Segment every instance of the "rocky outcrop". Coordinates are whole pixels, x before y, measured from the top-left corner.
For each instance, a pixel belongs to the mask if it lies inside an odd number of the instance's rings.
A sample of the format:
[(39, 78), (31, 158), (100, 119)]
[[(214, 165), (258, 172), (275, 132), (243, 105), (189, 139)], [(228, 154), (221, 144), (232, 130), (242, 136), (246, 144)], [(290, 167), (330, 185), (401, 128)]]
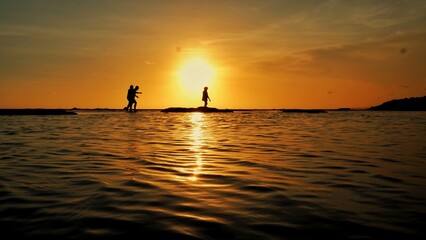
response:
[(225, 109), (220, 109), (207, 107), (189, 108), (176, 107), (173, 107), (169, 108), (161, 110), (161, 112), (199, 112), (233, 112), (233, 110)]
[(422, 97), (416, 97), (400, 99), (396, 99), (394, 100), (388, 101), (380, 105), (369, 108), (369, 110), (383, 110), (404, 111), (426, 111), (426, 96)]

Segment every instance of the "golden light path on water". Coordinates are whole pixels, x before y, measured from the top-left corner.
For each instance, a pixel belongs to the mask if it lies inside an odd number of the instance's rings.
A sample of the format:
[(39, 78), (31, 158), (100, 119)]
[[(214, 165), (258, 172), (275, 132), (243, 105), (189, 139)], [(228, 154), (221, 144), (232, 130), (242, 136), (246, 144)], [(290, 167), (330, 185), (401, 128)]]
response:
[(191, 145), (192, 145), (190, 149), (193, 151), (195, 160), (195, 164), (192, 175), (189, 178), (189, 180), (194, 181), (198, 180), (198, 178), (201, 173), (203, 163), (202, 148), (203, 144), (204, 146), (203, 137), (204, 132), (203, 129), (204, 121), (202, 113), (193, 113), (189, 115), (192, 126), (193, 124), (192, 130), (190, 134)]

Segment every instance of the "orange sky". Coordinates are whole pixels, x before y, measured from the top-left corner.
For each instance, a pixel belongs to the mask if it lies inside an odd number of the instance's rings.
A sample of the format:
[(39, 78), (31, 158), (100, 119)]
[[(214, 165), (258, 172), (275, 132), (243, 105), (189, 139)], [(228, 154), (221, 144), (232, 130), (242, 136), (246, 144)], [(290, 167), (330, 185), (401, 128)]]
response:
[[(203, 105), (201, 99), (202, 89), (193, 90), (201, 84), (194, 79), (182, 79), (184, 69), (192, 59), (198, 59), (205, 64), (198, 68), (188, 67), (185, 74), (201, 78), (210, 77), (209, 92), (212, 101), (208, 106), (222, 108), (316, 108), (369, 107), (392, 99), (426, 95), (426, 1), (345, 1), (341, 0), (317, 1), (308, 0), (296, 1), (273, 0), (257, 1), (179, 1), (106, 1), (83, 0), (69, 1), (51, 0), (29, 1), (0, 1), (0, 108), (123, 108), (126, 104), (126, 93), (130, 84), (140, 85), (142, 93), (138, 101), (138, 108), (194, 107)], [(194, 87), (187, 85), (194, 81)]]

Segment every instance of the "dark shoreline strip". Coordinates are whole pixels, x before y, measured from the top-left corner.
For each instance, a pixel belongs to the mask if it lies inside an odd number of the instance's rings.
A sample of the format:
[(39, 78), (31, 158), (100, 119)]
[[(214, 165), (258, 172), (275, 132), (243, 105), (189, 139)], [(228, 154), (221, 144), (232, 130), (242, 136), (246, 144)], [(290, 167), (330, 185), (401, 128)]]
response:
[(293, 113), (327, 113), (327, 111), (326, 110), (318, 109), (283, 109), (282, 112)]
[(76, 115), (77, 113), (68, 111), (63, 109), (0, 109), (0, 115)]
[(207, 107), (189, 108), (175, 107), (171, 107), (166, 109), (161, 110), (161, 112), (199, 112), (233, 112), (233, 110), (225, 109), (220, 109)]

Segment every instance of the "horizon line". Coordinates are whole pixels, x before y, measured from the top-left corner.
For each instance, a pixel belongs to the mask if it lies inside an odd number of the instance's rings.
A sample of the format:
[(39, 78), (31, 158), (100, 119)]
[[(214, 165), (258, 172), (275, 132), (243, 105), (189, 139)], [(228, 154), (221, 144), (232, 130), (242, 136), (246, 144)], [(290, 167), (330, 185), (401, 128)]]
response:
[[(261, 110), (269, 110), (273, 111), (274, 110), (327, 110), (331, 111), (336, 110), (367, 110), (371, 107), (357, 107), (351, 108), (344, 107), (340, 108), (222, 108), (220, 109), (225, 109), (237, 111)], [(107, 110), (120, 111), (124, 111), (124, 109), (120, 108), (109, 108), (105, 107), (89, 108), (75, 108), (77, 107), (69, 108), (51, 108), (35, 107), (33, 108), (0, 108), (0, 110), (31, 110), (33, 109), (38, 110), (36, 109), (44, 110), (42, 109), (51, 110), (85, 110)], [(164, 108), (141, 108), (136, 110), (141, 111), (149, 111), (162, 110), (166, 108)], [(179, 108), (189, 108), (187, 107), (176, 107)]]

